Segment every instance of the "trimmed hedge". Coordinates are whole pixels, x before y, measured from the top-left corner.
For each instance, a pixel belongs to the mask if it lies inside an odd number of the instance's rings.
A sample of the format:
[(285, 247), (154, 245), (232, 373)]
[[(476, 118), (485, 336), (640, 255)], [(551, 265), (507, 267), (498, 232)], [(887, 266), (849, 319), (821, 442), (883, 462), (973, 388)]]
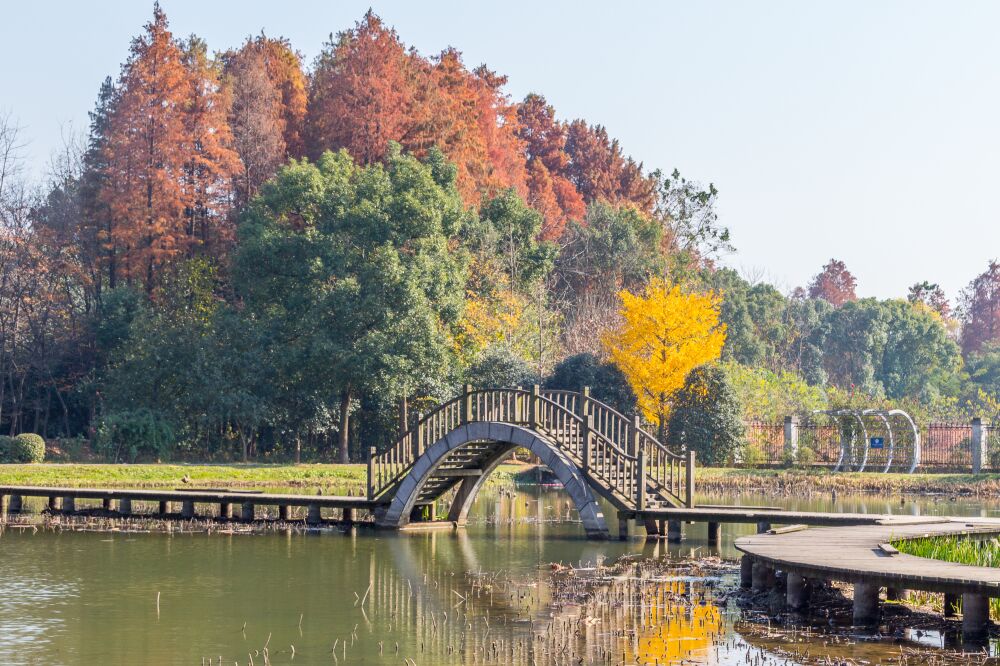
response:
[(31, 433), (23, 433), (14, 437), (0, 436), (0, 463), (39, 463), (43, 461), (45, 456), (45, 441), (41, 436)]

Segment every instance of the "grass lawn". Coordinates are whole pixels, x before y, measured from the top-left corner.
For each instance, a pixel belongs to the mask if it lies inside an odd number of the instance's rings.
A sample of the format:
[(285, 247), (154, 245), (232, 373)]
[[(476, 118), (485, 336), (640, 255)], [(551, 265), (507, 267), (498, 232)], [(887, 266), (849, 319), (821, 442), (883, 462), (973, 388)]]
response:
[[(186, 476), (190, 485), (202, 487), (323, 487), (363, 494), (366, 483), (366, 464), (98, 464), (46, 463), (31, 465), (0, 465), (0, 485), (85, 486), (108, 487), (177, 487)], [(870, 493), (937, 493), (1000, 496), (1000, 474), (925, 474), (833, 473), (827, 470), (736, 469), (698, 467), (696, 473), (696, 487), (702, 492), (789, 494), (806, 491), (828, 491)], [(527, 470), (527, 465), (502, 465), (494, 476), (497, 481), (509, 480), (513, 474)]]
[[(45, 463), (28, 465), (0, 464), (0, 485), (27, 485), (81, 487), (179, 487), (186, 476), (189, 485), (197, 487), (328, 487), (343, 490), (348, 489), (357, 494), (365, 494), (367, 468), (365, 464), (129, 464), (102, 464)], [(494, 476), (498, 480), (508, 479), (519, 467), (514, 465), (502, 465)]]
[(821, 469), (811, 470), (707, 468), (696, 468), (696, 487), (702, 492), (748, 492), (774, 494), (792, 494), (805, 491), (828, 491), (868, 493), (917, 493), (969, 494), (985, 496), (1000, 496), (1000, 474), (983, 474), (977, 475), (961, 473), (927, 474), (833, 472)]

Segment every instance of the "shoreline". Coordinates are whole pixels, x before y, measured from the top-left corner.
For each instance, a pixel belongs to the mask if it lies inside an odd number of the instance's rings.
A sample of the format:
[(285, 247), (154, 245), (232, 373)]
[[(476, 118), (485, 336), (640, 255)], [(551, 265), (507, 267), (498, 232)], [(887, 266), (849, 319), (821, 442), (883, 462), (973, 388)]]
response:
[[(367, 466), (362, 464), (303, 463), (299, 464), (245, 463), (196, 464), (191, 463), (112, 464), (43, 463), (30, 465), (0, 464), (0, 485), (12, 485), (162, 489), (167, 488), (212, 487), (239, 489), (309, 488), (331, 490), (360, 496), (365, 494)], [(827, 470), (712, 468), (700, 467), (695, 471), (697, 492), (715, 494), (752, 494), (782, 497), (819, 492), (853, 494), (969, 496), (1000, 499), (1000, 474), (941, 473), (933, 474), (834, 473)], [(508, 463), (500, 466), (488, 479), (489, 484), (535, 483), (538, 466)]]

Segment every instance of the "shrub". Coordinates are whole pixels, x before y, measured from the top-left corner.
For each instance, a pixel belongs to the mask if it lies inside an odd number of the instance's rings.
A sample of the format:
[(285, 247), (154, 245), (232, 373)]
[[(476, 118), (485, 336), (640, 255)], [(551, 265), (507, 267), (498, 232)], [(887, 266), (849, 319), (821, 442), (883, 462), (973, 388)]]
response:
[[(720, 465), (732, 461), (745, 444), (745, 430), (742, 418), (742, 410), (734, 390), (725, 373), (719, 366), (701, 366), (690, 372), (683, 387), (677, 394), (672, 404), (668, 427), (668, 442), (674, 446), (680, 446), (696, 452), (699, 462), (705, 465)], [(746, 462), (748, 450), (742, 458)]]
[(816, 452), (810, 447), (800, 445), (798, 449), (796, 463), (799, 467), (808, 468), (810, 467), (815, 463), (817, 456)]
[(467, 380), (476, 388), (497, 388), (519, 386), (528, 386), (537, 382), (537, 378), (527, 363), (509, 349), (501, 346), (492, 346), (483, 351), (466, 373)]
[(738, 461), (741, 466), (748, 468), (756, 468), (762, 465), (766, 458), (765, 454), (761, 446), (757, 444), (747, 444), (740, 449), (738, 453)]
[(45, 441), (41, 436), (31, 433), (23, 433), (14, 437), (0, 437), (0, 463), (38, 463), (43, 461), (45, 456)]
[(141, 409), (110, 413), (102, 419), (97, 429), (96, 445), (98, 450), (116, 463), (125, 457), (134, 462), (140, 455), (145, 454), (157, 459), (168, 450), (174, 439), (174, 432), (169, 422), (150, 409)]

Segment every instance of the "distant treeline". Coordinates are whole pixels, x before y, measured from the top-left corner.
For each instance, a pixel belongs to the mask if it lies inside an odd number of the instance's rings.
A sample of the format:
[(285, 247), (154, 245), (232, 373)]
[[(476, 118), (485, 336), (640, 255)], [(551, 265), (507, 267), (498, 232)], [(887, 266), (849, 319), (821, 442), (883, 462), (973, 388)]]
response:
[(789, 294), (718, 267), (718, 257), (734, 249), (715, 212), (716, 189), (637, 163), (599, 124), (561, 120), (540, 94), (515, 103), (504, 93), (505, 78), (482, 66), (470, 70), (453, 48), (429, 58), (407, 47), (373, 12), (331, 39), (308, 68), (288, 41), (262, 35), (214, 55), (197, 36), (177, 40), (158, 4), (118, 75), (101, 85), (86, 141), (69, 138), (44, 185), (23, 178), (17, 122), (11, 116), (0, 120), (0, 432), (85, 438), (110, 459), (363, 456), (369, 445), (386, 443), (399, 428), (399, 403), (405, 399), (412, 418), (463, 385), (587, 385), (624, 411), (636, 410), (636, 396), (600, 341), (620, 322), (620, 291), (642, 292), (654, 278), (693, 292), (717, 291), (726, 335), (722, 366), (749, 416), (765, 417), (837, 402), (902, 402), (924, 412), (974, 411), (992, 417), (1000, 385), (1000, 266), (993, 264), (967, 288), (956, 316), (935, 284), (919, 283), (900, 301), (856, 300), (854, 279), (841, 262), (831, 261), (807, 288)]

